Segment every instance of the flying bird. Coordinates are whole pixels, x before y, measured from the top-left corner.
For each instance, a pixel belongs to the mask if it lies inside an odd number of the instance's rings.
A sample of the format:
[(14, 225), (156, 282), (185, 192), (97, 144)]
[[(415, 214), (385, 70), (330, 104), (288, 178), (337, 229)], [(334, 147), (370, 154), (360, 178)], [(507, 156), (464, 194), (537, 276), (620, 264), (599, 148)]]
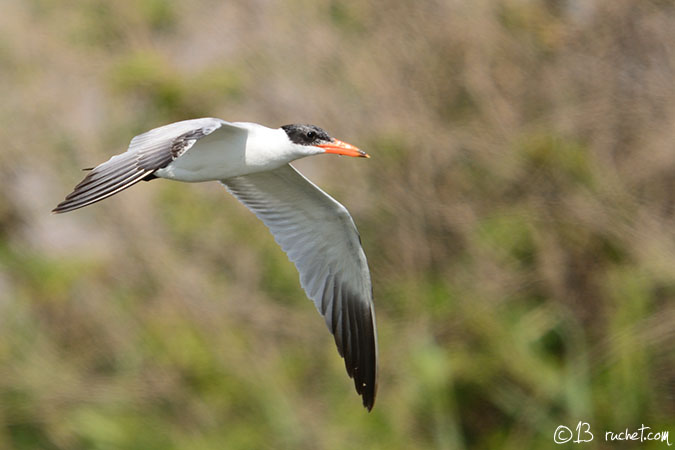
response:
[(331, 137), (325, 130), (313, 125), (293, 124), (274, 129), (248, 122), (228, 122), (215, 118), (202, 118), (177, 122), (150, 130), (133, 138), (126, 152), (116, 155), (93, 169), (52, 212), (59, 213), (75, 210), (107, 198), (143, 180), (148, 181), (159, 178), (185, 182), (218, 181), (265, 224), (298, 270), (302, 287), (322, 315), (335, 340), (340, 355), (344, 358), (346, 369), (368, 410), (372, 410), (377, 390), (378, 360), (376, 327), (370, 274), (358, 231), (346, 208), (302, 175), (288, 163), (303, 157), (324, 153), (369, 158), (366, 153), (351, 145)]

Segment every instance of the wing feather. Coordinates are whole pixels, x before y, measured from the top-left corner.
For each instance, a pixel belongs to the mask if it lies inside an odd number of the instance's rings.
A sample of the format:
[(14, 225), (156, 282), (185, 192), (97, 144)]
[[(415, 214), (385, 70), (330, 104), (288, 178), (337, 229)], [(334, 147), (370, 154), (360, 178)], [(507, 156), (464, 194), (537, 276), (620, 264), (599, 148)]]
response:
[(370, 276), (365, 255), (362, 249), (358, 232), (350, 215), (343, 206), (304, 177), (291, 166), (287, 165), (275, 170), (232, 178), (222, 181), (229, 191), (262, 220), (299, 271), (301, 284), (310, 299), (312, 299), (334, 337), (339, 353), (344, 359), (348, 374), (353, 378), (357, 392), (362, 396), (364, 405), (370, 410), (374, 404), (377, 388), (377, 348), (376, 329)]
[(183, 121), (170, 124), (146, 132), (133, 138), (126, 152), (114, 156), (107, 161), (95, 167), (52, 212), (59, 213), (68, 212), (95, 203), (119, 192), (133, 185), (151, 175), (157, 170), (166, 166), (193, 146), (197, 140), (222, 127), (236, 127), (236, 125), (214, 118), (203, 118)]

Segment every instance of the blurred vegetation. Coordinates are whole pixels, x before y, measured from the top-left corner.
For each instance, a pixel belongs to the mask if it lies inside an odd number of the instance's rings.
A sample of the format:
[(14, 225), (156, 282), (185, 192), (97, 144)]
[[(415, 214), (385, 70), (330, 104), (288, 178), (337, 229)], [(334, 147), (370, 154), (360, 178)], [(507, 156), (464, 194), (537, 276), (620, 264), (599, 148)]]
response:
[[(545, 0), (460, 2), (366, 1), (218, 2), (5, 0), (0, 18), (0, 185), (5, 195), (0, 198), (0, 449), (442, 448), (501, 449), (552, 448), (555, 427), (589, 421), (596, 438), (583, 448), (617, 448), (603, 441), (604, 431), (636, 430), (642, 424), (675, 434), (675, 351), (675, 4), (664, 1)], [(60, 217), (48, 213), (81, 177), (80, 170), (123, 150), (131, 136), (170, 121), (205, 116), (278, 125), (295, 122), (315, 123), (372, 154), (368, 162), (316, 156), (297, 165), (349, 208), (358, 224), (373, 274), (381, 354), (379, 398), (370, 415), (361, 406), (325, 326), (299, 286), (296, 272), (261, 223), (216, 184), (145, 183), (93, 207)], [(643, 443), (639, 448), (665, 448), (663, 443)]]

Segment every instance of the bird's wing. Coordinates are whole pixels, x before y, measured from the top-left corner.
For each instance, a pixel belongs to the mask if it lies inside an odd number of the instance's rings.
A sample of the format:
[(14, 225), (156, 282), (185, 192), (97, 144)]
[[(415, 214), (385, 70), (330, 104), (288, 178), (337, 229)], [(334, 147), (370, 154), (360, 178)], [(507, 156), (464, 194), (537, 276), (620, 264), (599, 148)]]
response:
[(218, 133), (230, 132), (247, 133), (247, 129), (215, 118), (203, 118), (183, 121), (174, 123), (150, 130), (133, 138), (126, 152), (114, 156), (107, 161), (95, 167), (52, 212), (59, 213), (71, 211), (91, 204), (106, 198), (129, 187), (147, 177), (157, 170), (165, 167), (188, 150), (200, 139), (218, 130)]
[(339, 353), (343, 356), (348, 374), (354, 379), (357, 392), (362, 396), (364, 405), (370, 410), (374, 403), (377, 387), (377, 340), (371, 281), (366, 259), (355, 224), (346, 208), (307, 179), (289, 164), (275, 170), (231, 178), (221, 181), (233, 195), (260, 218), (270, 230), (279, 244), (299, 271), (301, 285), (324, 318), (335, 339)]

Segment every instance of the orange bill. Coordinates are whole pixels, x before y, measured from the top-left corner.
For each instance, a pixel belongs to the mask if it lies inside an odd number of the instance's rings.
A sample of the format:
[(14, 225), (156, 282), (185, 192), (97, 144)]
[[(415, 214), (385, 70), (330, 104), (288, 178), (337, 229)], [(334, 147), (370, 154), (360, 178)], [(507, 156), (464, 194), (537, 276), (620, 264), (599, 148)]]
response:
[(357, 157), (362, 157), (371, 158), (368, 154), (354, 146), (345, 142), (335, 139), (332, 142), (318, 145), (316, 146), (324, 149), (325, 153), (329, 153), (348, 156)]

